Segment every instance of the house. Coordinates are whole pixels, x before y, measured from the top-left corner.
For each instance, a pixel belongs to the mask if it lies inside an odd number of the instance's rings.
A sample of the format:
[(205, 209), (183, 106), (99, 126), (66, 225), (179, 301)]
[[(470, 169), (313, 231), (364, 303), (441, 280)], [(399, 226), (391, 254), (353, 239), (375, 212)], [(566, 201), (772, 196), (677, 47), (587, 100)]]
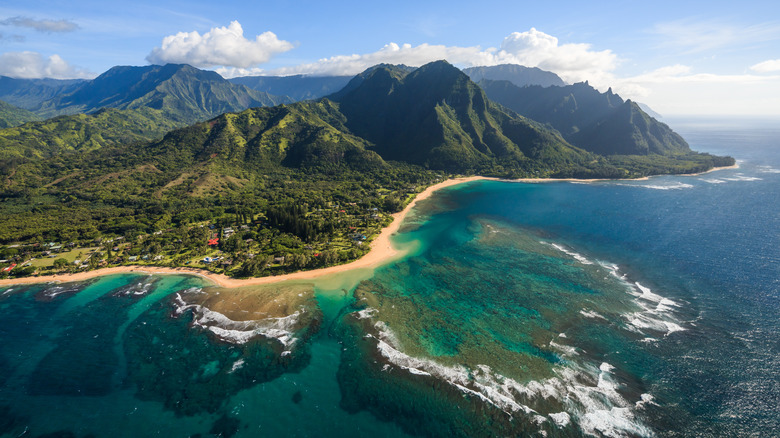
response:
[(284, 264), (285, 260), (285, 257), (276, 257), (272, 260), (274, 260), (274, 263), (280, 264)]
[(136, 261), (138, 258), (138, 256), (129, 256), (128, 259), (128, 261)]

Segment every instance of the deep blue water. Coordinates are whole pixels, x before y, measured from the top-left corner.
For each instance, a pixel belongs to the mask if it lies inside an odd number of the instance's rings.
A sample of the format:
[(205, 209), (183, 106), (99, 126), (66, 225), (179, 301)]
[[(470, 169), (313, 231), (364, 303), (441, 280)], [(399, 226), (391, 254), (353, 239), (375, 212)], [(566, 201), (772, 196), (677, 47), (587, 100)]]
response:
[[(0, 436), (154, 436), (403, 436), (407, 434), (450, 436), (534, 435), (542, 431), (549, 436), (773, 436), (780, 430), (780, 130), (771, 124), (724, 124), (681, 120), (671, 124), (696, 150), (735, 156), (740, 167), (701, 175), (655, 177), (648, 180), (587, 183), (549, 183), (477, 182), (444, 190), (419, 207), (396, 239), (411, 254), (369, 275), (356, 273), (301, 286), (316, 298), (294, 328), (276, 322), (292, 339), (261, 324), (249, 327), (265, 333), (245, 343), (229, 341), (221, 327), (239, 334), (248, 327), (208, 319), (207, 305), (236, 297), (187, 277), (111, 276), (80, 285), (0, 288)], [(183, 308), (177, 297), (204, 306)]]

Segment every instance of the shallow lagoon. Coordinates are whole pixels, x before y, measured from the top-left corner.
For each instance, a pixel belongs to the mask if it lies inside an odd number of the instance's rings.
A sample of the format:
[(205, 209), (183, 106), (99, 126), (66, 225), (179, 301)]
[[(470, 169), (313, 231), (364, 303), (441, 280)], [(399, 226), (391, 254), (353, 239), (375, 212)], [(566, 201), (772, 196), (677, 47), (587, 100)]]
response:
[(716, 131), (693, 127), (680, 130), (696, 149), (738, 156), (742, 168), (689, 177), (657, 177), (648, 181), (533, 184), (478, 182), (446, 189), (418, 206), (395, 240), (408, 256), (377, 270), (359, 270), (316, 280), (235, 291), (216, 289), (196, 277), (120, 275), (103, 277), (78, 285), (41, 285), (0, 289), (0, 435), (5, 436), (153, 436), (359, 436), (536, 434), (575, 436), (589, 433), (617, 436), (676, 436), (770, 434), (780, 426), (776, 408), (779, 381), (780, 239), (780, 162), (776, 129)]

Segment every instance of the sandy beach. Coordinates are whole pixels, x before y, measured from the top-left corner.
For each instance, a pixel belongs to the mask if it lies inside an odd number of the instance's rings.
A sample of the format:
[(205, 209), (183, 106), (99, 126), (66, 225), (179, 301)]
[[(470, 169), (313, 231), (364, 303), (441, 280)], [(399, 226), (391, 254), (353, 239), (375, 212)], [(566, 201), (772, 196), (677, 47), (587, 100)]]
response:
[(81, 281), (104, 275), (128, 273), (196, 275), (206, 279), (218, 286), (226, 288), (233, 288), (245, 286), (268, 284), (289, 280), (304, 280), (313, 279), (327, 275), (362, 268), (373, 268), (393, 260), (399, 255), (398, 251), (393, 247), (390, 240), (391, 236), (397, 232), (405, 218), (417, 203), (429, 197), (438, 190), (455, 185), (477, 180), (496, 180), (492, 178), (473, 176), (471, 177), (453, 178), (431, 186), (420, 193), (401, 211), (392, 215), (393, 219), (392, 223), (382, 231), (371, 243), (370, 251), (358, 260), (346, 264), (308, 271), (301, 271), (284, 275), (252, 278), (248, 279), (237, 279), (203, 270), (183, 267), (122, 266), (106, 268), (76, 273), (0, 280), (0, 286), (19, 284), (28, 284), (46, 282), (72, 282)]
[[(358, 260), (346, 264), (276, 276), (261, 277), (246, 279), (237, 279), (205, 270), (185, 267), (121, 266), (76, 273), (0, 280), (0, 286), (18, 284), (28, 284), (46, 282), (70, 282), (81, 281), (105, 275), (128, 273), (196, 275), (206, 279), (221, 287), (232, 288), (245, 286), (269, 284), (289, 280), (309, 280), (336, 273), (363, 268), (373, 268), (393, 260), (400, 254), (392, 245), (390, 239), (399, 229), (404, 219), (419, 201), (426, 199), (439, 189), (477, 180), (485, 180), (530, 183), (575, 182), (587, 182), (610, 181), (602, 179), (544, 178), (503, 179), (479, 176), (470, 177), (452, 178), (429, 187), (420, 193), (401, 211), (392, 215), (393, 221), (371, 243), (370, 251)], [(702, 173), (681, 175), (677, 176), (696, 176), (720, 170), (739, 168), (738, 164), (730, 166), (714, 168)], [(630, 180), (645, 180), (649, 177)]]

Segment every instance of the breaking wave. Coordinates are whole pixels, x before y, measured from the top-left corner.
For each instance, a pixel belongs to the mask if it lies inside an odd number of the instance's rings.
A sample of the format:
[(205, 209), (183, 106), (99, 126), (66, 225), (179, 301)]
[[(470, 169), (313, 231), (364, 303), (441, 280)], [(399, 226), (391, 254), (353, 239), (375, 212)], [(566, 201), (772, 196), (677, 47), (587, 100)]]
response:
[(281, 343), (286, 351), (290, 351), (297, 341), (294, 333), (294, 329), (305, 310), (301, 309), (285, 317), (243, 321), (235, 321), (220, 313), (197, 304), (187, 304), (183, 299), (180, 293), (176, 293), (174, 304), (174, 314), (180, 315), (189, 310), (193, 310), (193, 325), (209, 331), (223, 341), (234, 344), (244, 344), (259, 336), (270, 339), (275, 339)]

